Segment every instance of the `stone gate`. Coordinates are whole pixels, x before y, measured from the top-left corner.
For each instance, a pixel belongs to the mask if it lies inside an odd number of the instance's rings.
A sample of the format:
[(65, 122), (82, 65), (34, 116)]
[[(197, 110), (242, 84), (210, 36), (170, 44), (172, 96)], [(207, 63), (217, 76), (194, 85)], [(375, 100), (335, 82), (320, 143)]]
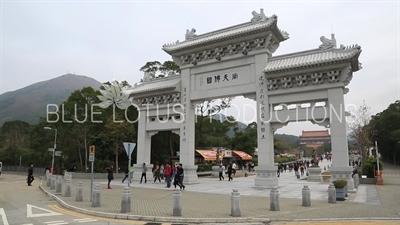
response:
[(320, 37), (321, 44), (314, 49), (278, 56), (272, 56), (282, 42), (289, 39), (289, 34), (277, 27), (278, 16), (266, 17), (262, 8), (260, 12), (253, 11), (248, 22), (197, 36), (195, 29), (186, 30), (185, 40), (164, 45), (162, 49), (171, 56), (174, 62), (180, 66), (181, 74), (156, 79), (150, 74), (145, 74), (143, 82), (130, 90), (131, 96), (140, 109), (137, 155), (137, 163), (135, 167), (134, 179), (139, 180), (142, 163), (150, 164), (150, 152), (151, 136), (159, 131), (168, 130), (180, 135), (180, 160), (184, 168), (185, 183), (190, 184), (199, 182), (196, 172), (197, 167), (194, 163), (195, 151), (195, 106), (205, 100), (242, 95), (257, 102), (258, 165), (254, 182), (255, 188), (271, 188), (279, 185), (274, 164), (274, 155), (273, 136), (275, 131), (291, 122), (308, 121), (330, 128), (333, 159), (333, 165), (330, 169), (332, 176), (332, 181), (338, 179), (347, 179), (350, 192), (354, 187), (351, 175), (353, 168), (349, 166), (345, 114), (344, 96), (348, 91), (347, 86), (351, 80), (353, 73), (361, 69), (358, 59), (362, 49), (357, 45), (337, 47), (334, 35), (329, 38)]

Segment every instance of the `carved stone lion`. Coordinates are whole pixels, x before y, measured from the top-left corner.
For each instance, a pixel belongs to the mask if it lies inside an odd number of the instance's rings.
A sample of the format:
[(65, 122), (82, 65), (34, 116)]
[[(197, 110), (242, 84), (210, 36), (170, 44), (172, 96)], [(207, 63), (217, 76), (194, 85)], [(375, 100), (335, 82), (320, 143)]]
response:
[(194, 38), (198, 35), (194, 34), (196, 33), (196, 29), (192, 28), (189, 32), (189, 29), (186, 30), (185, 40), (189, 40)]
[(252, 12), (253, 18), (252, 17), (251, 22), (253, 22), (253, 23), (266, 21), (268, 18), (265, 16), (264, 11), (261, 7), (260, 12), (261, 13), (258, 13), (255, 11)]
[(151, 72), (145, 72), (143, 78), (143, 82), (148, 82), (153, 79), (155, 78), (155, 74)]

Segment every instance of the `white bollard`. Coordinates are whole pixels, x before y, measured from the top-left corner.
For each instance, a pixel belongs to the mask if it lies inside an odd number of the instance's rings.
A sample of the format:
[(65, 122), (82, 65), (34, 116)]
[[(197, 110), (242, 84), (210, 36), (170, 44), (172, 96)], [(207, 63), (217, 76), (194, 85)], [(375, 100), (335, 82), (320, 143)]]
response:
[(270, 211), (280, 211), (279, 200), (279, 193), (277, 189), (278, 188), (273, 188), (270, 193)]
[(72, 183), (71, 179), (67, 179), (66, 182), (65, 194), (63, 195), (66, 197), (71, 197), (71, 183)]
[(56, 187), (55, 194), (61, 194), (62, 192), (62, 180), (60, 176), (59, 175), (56, 179)]
[(310, 190), (307, 185), (304, 185), (303, 189), (302, 190), (302, 206), (309, 207), (311, 206), (311, 201)]
[(182, 209), (181, 198), (182, 194), (180, 190), (175, 190), (173, 196), (173, 216), (182, 216)]
[(241, 205), (240, 196), (240, 192), (239, 194), (238, 189), (233, 189), (233, 190), (231, 194), (231, 216), (234, 217), (241, 217), (241, 210), (240, 203)]
[(121, 209), (121, 213), (126, 213), (131, 212), (131, 195), (130, 188), (125, 186), (122, 192)]
[(100, 184), (95, 184), (95, 186), (93, 190), (92, 203), (92, 207), (100, 207), (101, 205), (101, 188)]
[(83, 184), (82, 182), (78, 182), (76, 189), (76, 194), (75, 201), (78, 202), (82, 202), (83, 200)]
[(51, 175), (51, 185), (50, 189), (52, 190), (56, 189), (56, 175)]
[(334, 185), (333, 184), (332, 182), (330, 185), (329, 183), (328, 192), (328, 203), (336, 203), (336, 189)]

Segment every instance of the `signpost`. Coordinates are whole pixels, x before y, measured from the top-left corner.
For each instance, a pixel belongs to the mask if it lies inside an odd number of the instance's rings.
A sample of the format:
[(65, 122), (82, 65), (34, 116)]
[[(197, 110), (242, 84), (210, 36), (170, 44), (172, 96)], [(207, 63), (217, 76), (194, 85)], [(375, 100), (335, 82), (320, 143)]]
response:
[(91, 177), (90, 194), (90, 202), (92, 202), (93, 186), (94, 173), (93, 169), (94, 171), (94, 166), (95, 150), (95, 146), (93, 145), (92, 144), (89, 148), (89, 160), (91, 163)]
[(131, 175), (130, 171), (131, 163), (131, 155), (133, 151), (136, 146), (136, 143), (127, 142), (123, 142), (124, 147), (126, 151), (127, 155), (129, 159), (128, 160), (128, 171), (129, 169), (128, 178), (128, 187), (130, 187)]
[(61, 156), (62, 152), (63, 151), (55, 151), (55, 156)]

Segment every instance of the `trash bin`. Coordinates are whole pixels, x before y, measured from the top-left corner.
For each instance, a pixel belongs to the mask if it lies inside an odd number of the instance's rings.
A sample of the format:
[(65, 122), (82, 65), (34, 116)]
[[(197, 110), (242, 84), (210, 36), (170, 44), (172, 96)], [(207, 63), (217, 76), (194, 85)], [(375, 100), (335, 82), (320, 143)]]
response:
[(378, 185), (382, 185), (383, 183), (382, 175), (382, 171), (380, 170), (378, 171), (376, 171), (377, 183), (376, 184)]

